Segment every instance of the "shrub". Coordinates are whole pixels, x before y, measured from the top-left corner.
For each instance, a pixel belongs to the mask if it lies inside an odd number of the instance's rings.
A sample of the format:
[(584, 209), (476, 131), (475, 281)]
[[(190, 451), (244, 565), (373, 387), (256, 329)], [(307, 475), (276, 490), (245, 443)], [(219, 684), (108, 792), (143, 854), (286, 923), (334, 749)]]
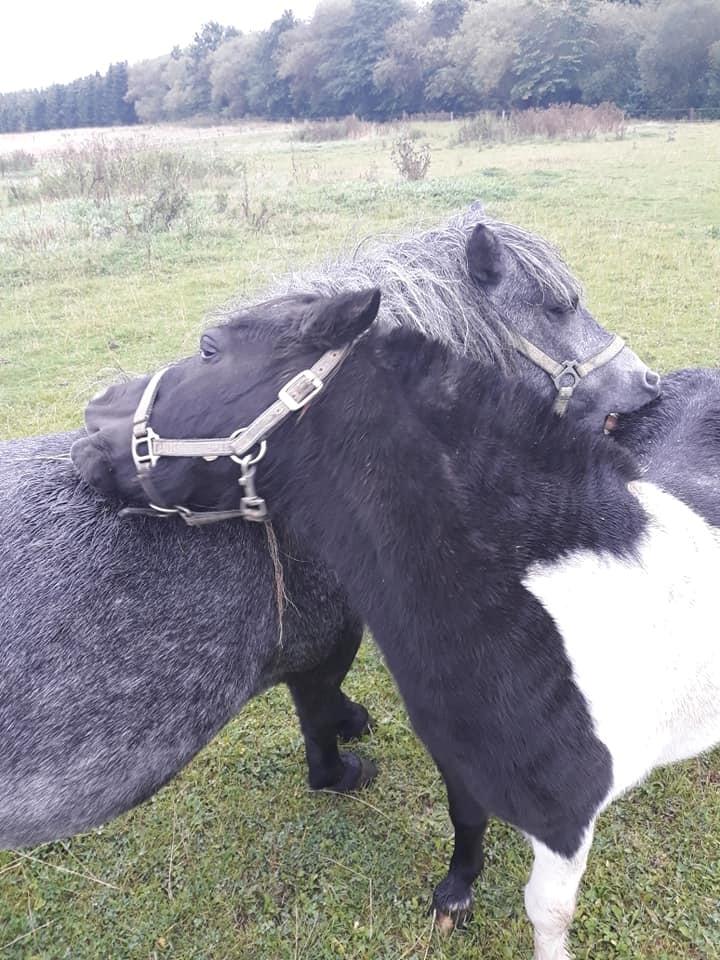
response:
[(37, 160), (33, 154), (21, 149), (20, 149), (4, 155), (0, 155), (0, 176), (5, 177), (8, 173), (21, 172), (27, 172), (35, 167)]
[(70, 145), (55, 155), (40, 174), (39, 191), (42, 196), (49, 199), (77, 197), (93, 200), (97, 203), (109, 202), (116, 196), (140, 197), (156, 193), (164, 186), (176, 186), (179, 182), (188, 183), (193, 173), (193, 165), (183, 154), (166, 151), (151, 151), (144, 149), (142, 144), (132, 140), (109, 140), (99, 137), (78, 146)]
[(129, 221), (132, 227), (140, 233), (151, 233), (169, 230), (172, 225), (189, 205), (190, 199), (186, 188), (182, 185), (169, 183), (160, 186), (141, 201), (137, 202), (132, 209), (128, 208)]
[(411, 181), (418, 181), (424, 179), (427, 173), (431, 160), (429, 144), (425, 143), (416, 145), (408, 134), (403, 134), (393, 142), (391, 153), (392, 161), (404, 179)]
[(272, 215), (271, 209), (267, 201), (263, 198), (252, 198), (251, 193), (247, 164), (243, 161), (240, 165), (240, 172), (241, 194), (240, 207), (244, 220), (251, 228), (259, 231), (265, 228), (268, 224)]
[(481, 113), (467, 120), (458, 130), (457, 143), (504, 143), (530, 138), (551, 139), (591, 139), (602, 134), (622, 138), (626, 131), (626, 118), (624, 112), (613, 103), (603, 103), (595, 107), (579, 104), (559, 104), (547, 108), (519, 110), (500, 115), (490, 112)]
[(229, 195), (227, 191), (223, 190), (220, 190), (215, 192), (214, 203), (214, 212), (221, 215), (227, 211), (229, 204)]
[(289, 136), (291, 140), (303, 142), (317, 142), (334, 141), (348, 139), (356, 139), (370, 135), (375, 129), (374, 125), (352, 115), (336, 121), (320, 121), (303, 123), (294, 129)]
[(29, 222), (25, 221), (13, 231), (5, 236), (4, 240), (12, 250), (18, 253), (45, 253), (52, 247), (62, 244), (65, 240), (63, 228), (59, 225), (37, 222)]
[(183, 154), (162, 150), (148, 151), (140, 140), (109, 140), (99, 137), (77, 146), (71, 145), (58, 152), (41, 171), (37, 190), (40, 196), (51, 200), (72, 199), (89, 202), (94, 208), (106, 210), (109, 214), (98, 219), (91, 216), (87, 207), (79, 206), (76, 211), (81, 229), (106, 236), (122, 228), (128, 233), (150, 233), (168, 230), (190, 204), (189, 184), (193, 173), (193, 164)]
[(25, 204), (34, 198), (34, 191), (24, 183), (14, 183), (12, 182), (7, 185), (6, 192), (8, 201), (11, 205), (16, 204)]
[(459, 128), (456, 141), (457, 144), (476, 143), (506, 142), (512, 138), (512, 129), (507, 117), (498, 115), (489, 111), (478, 114), (469, 119)]
[(619, 137), (624, 136), (626, 124), (624, 111), (610, 103), (604, 103), (594, 107), (578, 104), (560, 104), (544, 109), (535, 109), (513, 112), (510, 119), (518, 137), (537, 136), (549, 139), (590, 139), (599, 134), (612, 134)]

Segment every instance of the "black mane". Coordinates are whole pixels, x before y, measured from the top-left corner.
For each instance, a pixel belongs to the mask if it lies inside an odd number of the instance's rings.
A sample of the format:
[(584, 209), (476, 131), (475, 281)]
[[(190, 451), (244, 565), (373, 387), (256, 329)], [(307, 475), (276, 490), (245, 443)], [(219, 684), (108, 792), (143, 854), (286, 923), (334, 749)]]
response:
[[(645, 525), (644, 514), (626, 486), (641, 475), (635, 459), (620, 445), (554, 415), (549, 402), (522, 381), (510, 378), (495, 367), (462, 357), (443, 344), (403, 327), (389, 333), (377, 330), (356, 347), (381, 373), (382, 404), (368, 402), (378, 422), (367, 427), (389, 435), (403, 446), (392, 453), (404, 473), (416, 470), (423, 474), (426, 503), (417, 502), (424, 516), (433, 511), (435, 491), (452, 489), (452, 501), (445, 505), (465, 518), (466, 529), (525, 565), (580, 549), (599, 550), (618, 555), (632, 554)], [(337, 410), (332, 394), (344, 391), (342, 370), (322, 404)], [(307, 457), (330, 462), (338, 454), (311, 448)], [(350, 443), (342, 440), (343, 458), (350, 458)], [(334, 430), (325, 441), (332, 447)], [(403, 423), (399, 441), (397, 423)]]

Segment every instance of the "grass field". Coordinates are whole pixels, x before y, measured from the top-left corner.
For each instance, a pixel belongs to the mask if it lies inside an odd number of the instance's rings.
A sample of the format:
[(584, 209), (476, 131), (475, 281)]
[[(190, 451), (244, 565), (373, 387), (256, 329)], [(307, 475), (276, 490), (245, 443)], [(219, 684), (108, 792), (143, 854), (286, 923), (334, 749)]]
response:
[[(484, 199), (492, 213), (536, 230), (557, 242), (584, 283), (595, 314), (659, 370), (720, 362), (720, 125), (639, 125), (620, 140), (522, 143), (484, 148), (457, 144), (454, 124), (413, 124), (430, 142), (433, 157), (427, 180), (409, 184), (398, 176), (389, 155), (397, 130), (380, 128), (362, 139), (319, 144), (292, 142), (289, 127), (155, 128), (141, 133), (121, 131), (127, 147), (108, 151), (133, 171), (138, 156), (147, 158), (148, 179), (98, 195), (71, 188), (71, 171), (58, 175), (58, 152), (74, 142), (73, 135), (0, 138), (0, 164), (22, 148), (41, 157), (33, 167), (0, 174), (0, 437), (49, 432), (78, 425), (86, 399), (119, 369), (139, 372), (194, 349), (204, 313), (237, 293), (259, 293), (272, 275), (353, 246), (368, 234), (436, 222), (473, 199)], [(379, 724), (362, 749), (381, 762), (380, 779), (358, 798), (310, 795), (305, 786), (302, 743), (285, 690), (277, 689), (253, 703), (174, 782), (146, 805), (90, 835), (32, 850), (0, 854), (0, 958), (243, 960), (520, 960), (531, 956), (531, 936), (521, 898), (531, 859), (521, 838), (497, 822), (488, 833), (486, 874), (477, 885), (477, 914), (468, 930), (441, 940), (426, 913), (433, 884), (442, 877), (449, 857), (451, 830), (440, 777), (415, 740), (396, 692), (370, 642), (347, 681), (348, 693), (367, 704)], [(602, 815), (571, 938), (578, 959), (717, 960), (720, 956), (720, 753), (658, 773)], [(181, 209), (162, 225), (166, 201), (152, 193), (159, 169), (184, 196)], [(165, 151), (164, 167), (151, 158)]]

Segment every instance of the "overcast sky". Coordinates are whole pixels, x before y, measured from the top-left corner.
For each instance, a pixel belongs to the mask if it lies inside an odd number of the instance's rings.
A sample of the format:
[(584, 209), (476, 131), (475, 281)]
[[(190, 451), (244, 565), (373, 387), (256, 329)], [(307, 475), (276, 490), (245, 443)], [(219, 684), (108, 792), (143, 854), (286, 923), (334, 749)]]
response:
[(0, 15), (0, 93), (67, 82), (98, 70), (103, 73), (111, 62), (126, 60), (130, 63), (169, 52), (174, 45), (186, 46), (202, 23), (213, 20), (245, 30), (264, 29), (289, 6), (299, 18), (308, 18), (317, 5), (318, 0), (193, 0), (74, 0), (5, 0)]

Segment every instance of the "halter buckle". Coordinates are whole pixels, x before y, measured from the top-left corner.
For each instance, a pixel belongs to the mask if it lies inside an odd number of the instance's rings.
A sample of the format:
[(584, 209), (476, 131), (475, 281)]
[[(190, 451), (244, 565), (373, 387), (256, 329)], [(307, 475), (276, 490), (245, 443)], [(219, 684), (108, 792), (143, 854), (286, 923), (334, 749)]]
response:
[(159, 439), (159, 435), (144, 421), (134, 425), (131, 443), (131, 448), (133, 460), (138, 472), (143, 468), (149, 466), (154, 467), (160, 458), (153, 450), (153, 440)]
[(311, 370), (307, 369), (295, 375), (278, 393), (278, 398), (289, 410), (294, 411), (300, 410), (310, 402), (323, 388), (325, 382)]

